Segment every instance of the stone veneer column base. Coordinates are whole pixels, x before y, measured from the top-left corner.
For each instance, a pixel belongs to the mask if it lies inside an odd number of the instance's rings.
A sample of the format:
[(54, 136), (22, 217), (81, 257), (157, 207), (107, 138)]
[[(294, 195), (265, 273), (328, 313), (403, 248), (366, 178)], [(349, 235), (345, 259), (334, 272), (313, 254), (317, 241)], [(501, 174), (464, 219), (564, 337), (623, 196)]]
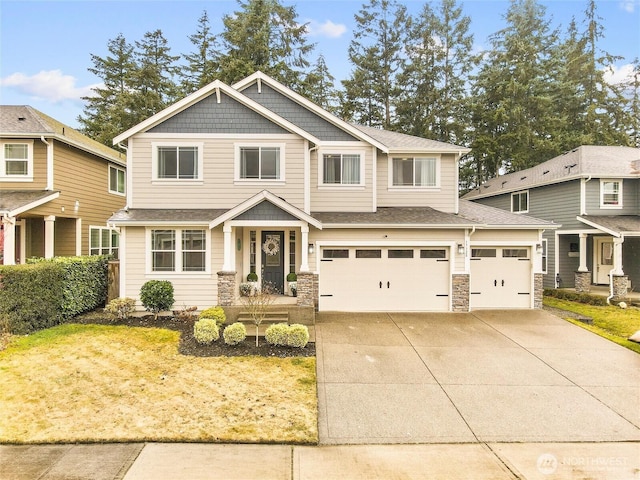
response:
[(221, 271), (217, 272), (218, 278), (218, 306), (229, 306), (234, 305), (236, 297), (236, 272), (232, 271)]
[(534, 309), (543, 309), (543, 294), (544, 290), (543, 281), (543, 273), (534, 273)]
[(318, 304), (318, 275), (311, 272), (297, 272), (297, 305), (304, 307), (312, 307), (317, 308)]
[(452, 277), (452, 311), (457, 312), (468, 312), (470, 308), (469, 299), (469, 274), (454, 274)]
[(628, 291), (628, 276), (624, 275), (613, 275), (613, 300), (620, 300), (624, 299), (627, 295)]
[(591, 285), (591, 272), (575, 272), (575, 289), (576, 293), (589, 293)]

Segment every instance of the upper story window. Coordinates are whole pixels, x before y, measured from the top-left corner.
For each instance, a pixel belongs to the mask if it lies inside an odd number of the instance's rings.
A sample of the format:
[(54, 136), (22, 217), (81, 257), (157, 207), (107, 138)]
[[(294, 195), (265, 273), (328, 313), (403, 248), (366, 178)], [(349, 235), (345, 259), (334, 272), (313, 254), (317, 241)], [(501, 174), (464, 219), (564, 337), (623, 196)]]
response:
[(150, 242), (151, 246), (148, 270), (152, 272), (179, 273), (206, 272), (208, 255), (207, 231), (203, 229), (152, 229), (150, 233)]
[(125, 194), (125, 170), (109, 165), (109, 192), (112, 193), (123, 195)]
[(203, 179), (202, 166), (203, 145), (192, 143), (153, 143), (153, 179), (163, 181), (197, 181)]
[(392, 187), (437, 187), (439, 184), (439, 163), (437, 158), (433, 157), (403, 157), (392, 159)]
[(322, 184), (327, 185), (363, 185), (363, 177), (362, 166), (363, 168), (362, 155), (359, 153), (324, 153), (322, 156)]
[(620, 208), (623, 206), (622, 197), (622, 180), (600, 180), (600, 206), (603, 208)]
[(528, 212), (529, 208), (529, 191), (522, 191), (524, 192), (511, 193), (511, 211), (515, 213), (524, 213)]
[(13, 142), (1, 142), (0, 145), (1, 146), (0, 155), (2, 155), (0, 165), (0, 179), (7, 181), (31, 181), (33, 178), (33, 142), (19, 141)]
[(265, 145), (261, 146), (255, 145), (236, 145), (236, 180), (273, 181), (280, 181), (284, 180), (284, 145)]

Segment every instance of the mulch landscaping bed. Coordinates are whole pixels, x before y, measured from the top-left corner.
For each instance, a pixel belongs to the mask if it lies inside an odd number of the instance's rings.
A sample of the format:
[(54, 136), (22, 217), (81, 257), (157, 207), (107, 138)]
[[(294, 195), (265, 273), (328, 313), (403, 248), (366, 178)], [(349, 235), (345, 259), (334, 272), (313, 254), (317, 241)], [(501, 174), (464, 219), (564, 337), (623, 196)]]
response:
[[(185, 355), (201, 357), (218, 356), (243, 356), (286, 357), (310, 357), (315, 356), (315, 344), (310, 342), (303, 348), (295, 348), (269, 345), (263, 337), (259, 337), (259, 347), (255, 347), (255, 336), (247, 336), (245, 340), (238, 345), (232, 346), (225, 344), (222, 335), (223, 326), (220, 331), (220, 338), (208, 346), (197, 343), (193, 335), (193, 326), (196, 319), (190, 320), (185, 320), (170, 316), (161, 315), (155, 321), (153, 315), (135, 316), (123, 321), (113, 319), (99, 311), (95, 311), (77, 317), (72, 320), (73, 323), (87, 324), (122, 325), (137, 327), (163, 328), (180, 332), (179, 353)], [(247, 325), (247, 334), (256, 327)]]

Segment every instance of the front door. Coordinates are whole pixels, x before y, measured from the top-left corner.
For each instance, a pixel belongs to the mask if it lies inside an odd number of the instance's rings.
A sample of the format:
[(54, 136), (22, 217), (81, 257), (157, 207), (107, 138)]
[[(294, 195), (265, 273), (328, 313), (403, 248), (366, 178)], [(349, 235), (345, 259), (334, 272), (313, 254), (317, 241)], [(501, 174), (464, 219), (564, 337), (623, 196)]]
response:
[(609, 274), (613, 267), (613, 240), (609, 237), (594, 237), (595, 270), (594, 275), (595, 279), (594, 283), (599, 284), (609, 284)]
[(284, 232), (280, 231), (263, 231), (261, 240), (262, 262), (262, 280), (263, 284), (268, 284), (272, 286), (277, 293), (282, 294), (284, 291), (284, 254), (283, 250), (284, 244)]

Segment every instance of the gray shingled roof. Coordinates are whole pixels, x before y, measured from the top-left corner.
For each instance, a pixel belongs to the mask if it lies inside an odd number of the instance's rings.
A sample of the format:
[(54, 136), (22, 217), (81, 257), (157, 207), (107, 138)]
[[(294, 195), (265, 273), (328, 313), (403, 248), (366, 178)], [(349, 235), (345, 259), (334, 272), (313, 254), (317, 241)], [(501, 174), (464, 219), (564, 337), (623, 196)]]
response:
[(467, 194), (462, 198), (471, 199), (497, 195), (508, 192), (526, 189), (539, 185), (564, 181), (580, 177), (640, 177), (640, 148), (613, 146), (582, 146), (573, 150), (530, 168), (491, 179)]
[(21, 137), (33, 137), (38, 138), (42, 136), (48, 137), (55, 136), (58, 140), (72, 144), (99, 156), (122, 163), (126, 162), (126, 156), (119, 152), (90, 138), (78, 131), (56, 120), (29, 106), (5, 105), (0, 105), (0, 136), (8, 137), (14, 135)]
[(469, 151), (467, 148), (447, 143), (404, 134), (356, 124), (351, 125), (381, 143), (391, 150), (420, 151), (450, 152), (455, 153), (461, 152), (465, 153)]
[(552, 222), (520, 214), (512, 213), (508, 211), (461, 199), (459, 202), (459, 216), (489, 226), (506, 226), (525, 227), (548, 228), (556, 228), (561, 226)]
[(581, 218), (604, 228), (604, 229), (618, 233), (631, 233), (640, 234), (640, 216), (626, 215), (614, 216), (616, 215), (608, 216), (597, 216), (583, 215)]
[(430, 207), (379, 207), (376, 212), (312, 212), (312, 216), (318, 219), (324, 224), (374, 225), (378, 224), (383, 225), (414, 225), (419, 226), (432, 225), (436, 226), (447, 225), (467, 226), (477, 223), (453, 214), (441, 212)]
[(227, 209), (124, 209), (116, 212), (112, 215), (108, 221), (110, 223), (181, 223), (185, 222), (190, 223), (208, 223), (229, 210)]
[(11, 190), (2, 190), (0, 196), (0, 213), (8, 213), (25, 206), (52, 195), (59, 192), (38, 190), (39, 191)]

